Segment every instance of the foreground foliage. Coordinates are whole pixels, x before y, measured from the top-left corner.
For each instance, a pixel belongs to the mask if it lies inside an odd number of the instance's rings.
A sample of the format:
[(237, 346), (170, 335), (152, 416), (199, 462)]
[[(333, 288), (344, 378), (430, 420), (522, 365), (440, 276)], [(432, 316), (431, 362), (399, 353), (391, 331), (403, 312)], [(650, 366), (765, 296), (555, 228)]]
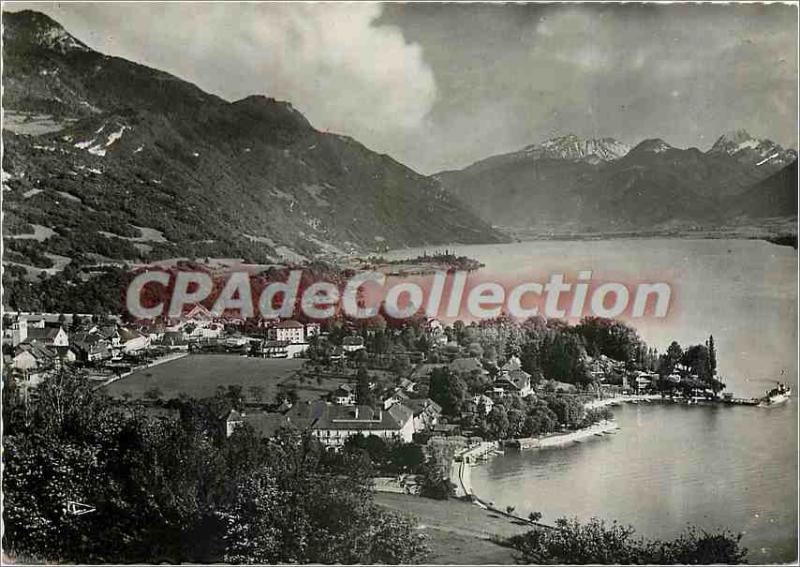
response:
[[(411, 563), (423, 557), (427, 547), (408, 519), (382, 510), (373, 502), (368, 467), (356, 459), (344, 472), (325, 466), (323, 449), (312, 439), (297, 432), (285, 431), (272, 441), (259, 440), (249, 428), (239, 428), (230, 438), (210, 428), (201, 411), (183, 411), (180, 420), (148, 417), (140, 406), (114, 406), (80, 375), (64, 374), (46, 380), (38, 390), (38, 399), (23, 412), (14, 391), (4, 391), (4, 547), (13, 554), (63, 562), (92, 563), (138, 562), (323, 563)], [(70, 501), (93, 507), (94, 511), (80, 516), (70, 512)]]
[(691, 527), (674, 540), (666, 541), (638, 537), (633, 528), (615, 522), (608, 524), (595, 518), (583, 524), (574, 519), (563, 519), (556, 520), (556, 529), (538, 529), (511, 538), (506, 542), (520, 552), (519, 559), (525, 563), (564, 564), (744, 564), (747, 549), (740, 547), (740, 536), (726, 531), (707, 532)]

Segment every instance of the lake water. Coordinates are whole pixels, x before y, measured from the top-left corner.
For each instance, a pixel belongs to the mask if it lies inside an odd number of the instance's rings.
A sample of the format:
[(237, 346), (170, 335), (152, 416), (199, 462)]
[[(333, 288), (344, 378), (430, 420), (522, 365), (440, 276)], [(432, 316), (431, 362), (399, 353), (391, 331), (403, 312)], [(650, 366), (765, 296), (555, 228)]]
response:
[[(593, 279), (622, 281), (668, 281), (673, 288), (669, 317), (630, 320), (645, 341), (662, 352), (673, 339), (684, 345), (702, 343), (713, 333), (718, 351), (719, 371), (730, 390), (738, 396), (758, 396), (780, 378), (794, 387), (795, 399), (779, 407), (694, 407), (654, 404), (615, 408), (621, 432), (567, 448), (507, 454), (473, 470), (472, 481), (476, 493), (502, 506), (511, 505), (523, 512), (539, 511), (550, 521), (560, 516), (601, 517), (633, 524), (641, 533), (658, 538), (677, 534), (689, 523), (708, 528), (723, 527), (742, 532), (753, 561), (782, 562), (797, 558), (797, 402), (797, 251), (757, 240), (634, 239), (630, 240), (525, 242), (502, 245), (452, 246), (448, 249), (481, 261), (486, 265), (474, 278), (527, 278), (544, 283), (551, 273), (593, 270)], [(435, 248), (395, 251), (388, 257), (410, 257)]]

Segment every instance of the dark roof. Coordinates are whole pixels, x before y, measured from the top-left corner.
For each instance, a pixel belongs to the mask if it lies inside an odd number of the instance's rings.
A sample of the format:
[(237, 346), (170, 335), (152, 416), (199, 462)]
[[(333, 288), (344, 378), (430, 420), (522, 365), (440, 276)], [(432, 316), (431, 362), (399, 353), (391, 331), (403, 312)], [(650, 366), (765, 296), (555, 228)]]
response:
[(414, 418), (424, 413), (433, 414), (439, 414), (442, 410), (441, 406), (429, 398), (423, 399), (410, 399), (404, 400), (401, 404), (413, 412)]
[(330, 405), (323, 401), (297, 403), (285, 416), (295, 423), (306, 421), (311, 428), (319, 430), (346, 430), (361, 431), (401, 429), (413, 416), (412, 410), (399, 404), (394, 405), (388, 410), (376, 409), (365, 405), (351, 406)]
[(297, 321), (293, 320), (286, 320), (280, 322), (276, 324), (274, 328), (281, 329), (302, 329), (305, 327)]
[(53, 340), (58, 334), (62, 329), (60, 326), (58, 327), (30, 328), (27, 332), (27, 336), (29, 340)]
[(349, 336), (343, 338), (342, 343), (343, 346), (364, 346), (364, 341), (363, 337), (359, 336)]
[(517, 389), (521, 389), (526, 386), (530, 386), (530, 381), (531, 375), (526, 372), (522, 370), (514, 370), (507, 373), (506, 380), (510, 383), (516, 387)]
[(29, 352), (37, 361), (57, 359), (57, 352), (39, 341), (34, 340), (32, 341), (27, 341), (18, 345), (15, 350), (15, 356), (23, 352)]

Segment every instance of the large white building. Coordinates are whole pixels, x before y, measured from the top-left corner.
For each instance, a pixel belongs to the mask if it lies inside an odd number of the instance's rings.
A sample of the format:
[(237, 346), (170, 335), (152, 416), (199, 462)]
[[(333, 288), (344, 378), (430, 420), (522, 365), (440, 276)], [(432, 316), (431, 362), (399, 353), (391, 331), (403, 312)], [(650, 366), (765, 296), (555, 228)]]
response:
[(414, 411), (401, 404), (396, 404), (387, 410), (360, 405), (334, 405), (321, 401), (295, 404), (285, 415), (289, 421), (296, 424), (307, 423), (314, 437), (327, 447), (340, 448), (349, 437), (360, 434), (366, 436), (374, 435), (387, 440), (397, 440), (411, 443), (414, 432)]
[(278, 323), (269, 330), (270, 339), (277, 341), (285, 341), (291, 343), (305, 343), (305, 328), (303, 324), (294, 320), (285, 320)]

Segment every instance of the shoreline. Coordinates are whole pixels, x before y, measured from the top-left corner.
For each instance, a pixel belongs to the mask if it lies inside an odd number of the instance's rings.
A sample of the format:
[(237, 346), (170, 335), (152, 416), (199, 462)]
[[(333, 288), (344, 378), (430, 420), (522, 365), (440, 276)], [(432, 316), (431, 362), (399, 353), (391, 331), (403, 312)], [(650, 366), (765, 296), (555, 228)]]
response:
[[(507, 447), (512, 450), (541, 449), (563, 447), (576, 443), (580, 443), (597, 436), (614, 435), (620, 428), (614, 419), (602, 421), (584, 428), (564, 433), (559, 433), (537, 437), (506, 440), (498, 442), (485, 442), (484, 444)], [(471, 468), (479, 463), (469, 459), (455, 460), (451, 461), (450, 479), (456, 487), (457, 496), (467, 498), (474, 504), (482, 508), (492, 510), (518, 520), (527, 520), (494, 508), (492, 504), (475, 494), (471, 481)], [(584, 403), (584, 408), (591, 409), (618, 405), (622, 403), (637, 403), (641, 402), (650, 403), (665, 400), (660, 394), (641, 394), (639, 395), (625, 395), (594, 400)], [(486, 457), (503, 453), (496, 450), (489, 449), (483, 453)], [(474, 447), (456, 456), (461, 456), (476, 447)], [(542, 527), (553, 527), (546, 524), (541, 524)]]

